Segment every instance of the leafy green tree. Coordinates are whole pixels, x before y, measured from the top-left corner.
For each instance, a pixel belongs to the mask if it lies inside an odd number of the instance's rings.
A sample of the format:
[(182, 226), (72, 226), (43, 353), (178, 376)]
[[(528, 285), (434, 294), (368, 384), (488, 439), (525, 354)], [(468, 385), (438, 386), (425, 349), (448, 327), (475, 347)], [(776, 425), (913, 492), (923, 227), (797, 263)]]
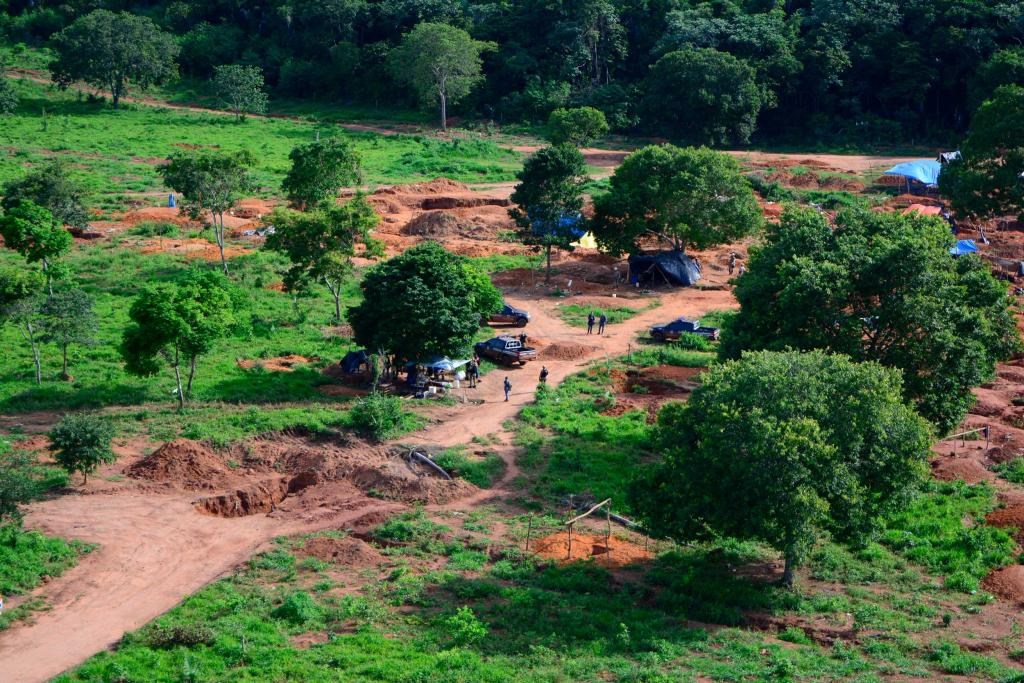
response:
[(763, 246), (751, 250), (747, 273), (739, 279), (735, 292), (742, 308), (723, 332), (720, 355), (736, 359), (745, 350), (822, 349), (903, 371), (905, 397), (943, 433), (958, 424), (974, 401), (971, 389), (993, 376), (997, 360), (1008, 357), (1021, 346), (1005, 287), (993, 278), (986, 264), (976, 257), (951, 258), (952, 235), (943, 221), (912, 215), (858, 211), (839, 213), (834, 227), (817, 211), (788, 207), (778, 225), (769, 226)]
[(181, 212), (195, 220), (204, 220), (209, 212), (215, 237), (220, 253), (223, 272), (228, 274), (228, 267), (225, 255), (225, 237), (224, 216), (245, 193), (254, 191), (255, 187), (249, 169), (255, 159), (248, 151), (228, 152), (185, 151), (172, 154), (158, 170), (167, 186), (182, 194)]
[(61, 377), (66, 380), (70, 379), (68, 372), (68, 349), (72, 344), (85, 345), (95, 345), (98, 320), (93, 308), (92, 298), (81, 289), (71, 289), (54, 292), (42, 305), (40, 311), (40, 328), (44, 340), (57, 344), (62, 354), (62, 370)]
[(144, 90), (153, 85), (160, 85), (174, 78), (177, 72), (175, 61), (179, 48), (172, 35), (162, 32), (151, 19), (126, 12), (112, 12), (101, 8), (80, 17), (53, 37), (52, 45), (57, 57), (49, 64), (53, 81), (63, 90), (79, 80), (110, 92), (115, 110), (131, 84)]
[(785, 558), (784, 585), (792, 585), (794, 570), (823, 530), (842, 541), (862, 542), (878, 529), (885, 514), (899, 508), (926, 477), (931, 434), (928, 424), (901, 400), (900, 373), (873, 363), (856, 363), (844, 356), (817, 352), (748, 352), (742, 359), (710, 368), (687, 403), (669, 403), (660, 412), (655, 442), (664, 459), (631, 486), (630, 497), (649, 531), (681, 541), (727, 536), (764, 541), (781, 551)]
[(50, 211), (55, 219), (70, 227), (82, 229), (88, 226), (88, 212), (86, 206), (84, 188), (69, 175), (67, 164), (57, 158), (41, 164), (19, 179), (5, 183), (0, 191), (3, 196), (0, 206), (7, 211), (27, 199)]
[(993, 98), (982, 105), (972, 122), (969, 134), (961, 147), (961, 158), (947, 164), (939, 178), (940, 192), (949, 198), (955, 211), (969, 216), (983, 218), (1012, 214), (1024, 221), (1024, 87), (1004, 86), (997, 89)]
[(39, 484), (33, 460), (26, 452), (12, 452), (10, 442), (0, 437), (0, 526), (12, 523), (20, 525), (21, 519), (21, 506), (33, 500), (39, 493)]
[(463, 99), (482, 78), (482, 53), (494, 48), (494, 44), (475, 40), (463, 29), (440, 23), (422, 22), (403, 37), (401, 44), (389, 54), (389, 63), (393, 76), (397, 81), (407, 84), (415, 90), (424, 104), (439, 104), (441, 129), (447, 132), (447, 108), (449, 103), (454, 104)]
[(752, 190), (733, 157), (704, 148), (680, 148), (669, 145), (644, 147), (628, 156), (610, 179), (610, 192), (595, 198), (595, 215), (592, 225), (595, 240), (614, 255), (637, 250), (642, 239), (653, 237), (677, 250), (689, 247), (701, 249), (734, 241), (760, 229), (764, 222), (763, 215)]
[(546, 256), (546, 281), (550, 281), (551, 267), (551, 253), (553, 248), (572, 250), (572, 245), (579, 237), (577, 230), (582, 221), (583, 189), (588, 178), (585, 160), (576, 148), (567, 143), (558, 146), (543, 148), (527, 159), (523, 167), (517, 174), (518, 183), (510, 199), (517, 205), (508, 212), (520, 228), (520, 237), (523, 242), (544, 249)]
[(42, 283), (40, 274), (36, 271), (10, 268), (0, 271), (0, 321), (16, 325), (25, 341), (30, 347), (34, 363), (36, 384), (41, 384), (42, 377), (40, 352), (39, 315), (42, 297), (39, 292)]
[(71, 248), (73, 240), (70, 234), (52, 214), (49, 210), (36, 204), (30, 200), (25, 200), (12, 207), (0, 216), (0, 233), (7, 247), (17, 252), (25, 258), (28, 263), (40, 263), (44, 274), (48, 291), (52, 295), (52, 283), (55, 273), (59, 274), (60, 266), (58, 262)]
[[(183, 408), (190, 397), (198, 359), (212, 349), (217, 342), (232, 333), (239, 326), (241, 306), (240, 293), (222, 274), (210, 271), (190, 272), (181, 282), (147, 285), (129, 309), (130, 322), (123, 335), (121, 353), (129, 373), (138, 376), (152, 376), (159, 372), (162, 360), (172, 368), (175, 378), (179, 408)], [(182, 387), (181, 366), (188, 367), (187, 384)]]
[(115, 433), (113, 425), (98, 415), (87, 413), (76, 413), (63, 416), (50, 432), (51, 450), (57, 463), (69, 473), (80, 472), (83, 476), (83, 484), (87, 482), (88, 475), (95, 472), (101, 464), (115, 462), (116, 456), (110, 446)]
[(325, 202), (312, 211), (304, 213), (283, 208), (276, 209), (267, 220), (275, 226), (275, 233), (267, 237), (266, 248), (286, 254), (292, 264), (284, 279), (286, 289), (293, 292), (301, 290), (311, 282), (323, 282), (334, 299), (335, 321), (341, 323), (341, 298), (344, 281), (352, 275), (351, 257), (355, 254), (356, 243), (367, 245), (371, 251), (376, 251), (376, 243), (369, 233), (379, 222), (379, 215), (361, 194), (342, 205)]
[(570, 109), (560, 108), (552, 111), (548, 120), (548, 139), (553, 145), (568, 144), (578, 147), (587, 146), (608, 133), (609, 127), (604, 113), (592, 107), (579, 107)]
[(15, 112), (19, 103), (19, 99), (10, 81), (7, 77), (4, 65), (0, 60), (0, 115), (7, 115)]
[(984, 101), (991, 98), (999, 87), (1006, 85), (1024, 85), (1024, 47), (1018, 46), (996, 51), (978, 70), (971, 84), (970, 90), (972, 101), (976, 107), (981, 105)]
[(642, 115), (653, 128), (669, 138), (699, 144), (719, 145), (748, 142), (755, 129), (763, 103), (763, 94), (758, 85), (755, 70), (744, 61), (724, 52), (709, 48), (667, 53), (652, 66), (643, 86), (644, 93), (641, 105)]
[(302, 210), (328, 199), (333, 200), (337, 195), (340, 188), (359, 183), (361, 179), (361, 157), (351, 144), (338, 138), (329, 138), (300, 145), (294, 148), (289, 155), (292, 164), (282, 184), (282, 188), (291, 203)]
[(263, 71), (258, 66), (234, 64), (215, 67), (212, 81), (214, 89), (227, 108), (236, 115), (236, 121), (242, 122), (247, 114), (266, 114), (268, 99), (266, 95)]
[(488, 279), (463, 258), (452, 254), (435, 242), (425, 242), (367, 271), (361, 285), (365, 299), (347, 312), (357, 343), (369, 349), (394, 354), (398, 359), (418, 360), (437, 355), (457, 356), (467, 352), (479, 327), (480, 318), (501, 308), (501, 294)]

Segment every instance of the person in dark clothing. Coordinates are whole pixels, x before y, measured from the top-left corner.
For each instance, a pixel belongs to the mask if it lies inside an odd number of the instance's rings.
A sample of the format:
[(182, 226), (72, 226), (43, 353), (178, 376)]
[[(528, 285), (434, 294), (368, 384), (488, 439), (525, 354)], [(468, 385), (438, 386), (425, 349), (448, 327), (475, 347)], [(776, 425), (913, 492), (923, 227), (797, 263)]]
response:
[(728, 259), (728, 271), (729, 275), (733, 275), (735, 269), (737, 258), (736, 252), (730, 252)]
[(549, 372), (545, 365), (540, 372), (539, 380), (541, 384), (546, 384), (547, 379)]
[(476, 388), (477, 382), (479, 375), (479, 368), (476, 361), (470, 361), (467, 368), (467, 378), (470, 383), (470, 388)]
[(592, 311), (588, 316), (587, 321), (587, 333), (588, 335), (593, 333), (593, 329), (595, 322), (595, 316)]
[(598, 323), (599, 323), (598, 334), (600, 335), (604, 334), (605, 328), (607, 322), (607, 318), (606, 314), (602, 313), (599, 318)]
[(519, 340), (523, 348), (525, 348), (527, 343), (528, 335), (524, 332), (519, 335)]
[(509, 400), (509, 396), (512, 386), (510, 381), (507, 375), (504, 380), (503, 386), (504, 390), (505, 400), (507, 403)]

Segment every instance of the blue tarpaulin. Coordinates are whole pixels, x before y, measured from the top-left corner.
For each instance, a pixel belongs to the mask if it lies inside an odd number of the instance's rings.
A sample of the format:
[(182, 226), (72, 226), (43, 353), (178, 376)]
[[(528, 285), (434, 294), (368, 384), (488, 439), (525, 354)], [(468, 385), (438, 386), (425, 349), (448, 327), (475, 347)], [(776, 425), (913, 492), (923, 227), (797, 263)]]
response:
[(445, 356), (441, 356), (432, 358), (428, 360), (417, 363), (411, 363), (408, 365), (420, 365), (430, 370), (449, 372), (465, 365), (470, 361), (466, 360), (453, 360)]
[[(586, 233), (581, 216), (562, 216), (558, 222), (558, 232), (565, 231), (577, 238), (583, 237)], [(534, 220), (532, 223), (532, 230), (535, 235), (542, 236), (554, 232), (543, 220)]]
[(177, 207), (175, 198), (173, 194), (170, 194), (168, 198), (168, 207), (173, 208)]
[(978, 248), (973, 240), (958, 240), (955, 246), (950, 249), (950, 253), (955, 256), (958, 256), (977, 252)]
[(884, 172), (885, 175), (896, 175), (905, 177), (919, 182), (928, 186), (933, 186), (937, 185), (939, 176), (941, 172), (941, 164), (935, 160), (918, 160), (901, 163)]

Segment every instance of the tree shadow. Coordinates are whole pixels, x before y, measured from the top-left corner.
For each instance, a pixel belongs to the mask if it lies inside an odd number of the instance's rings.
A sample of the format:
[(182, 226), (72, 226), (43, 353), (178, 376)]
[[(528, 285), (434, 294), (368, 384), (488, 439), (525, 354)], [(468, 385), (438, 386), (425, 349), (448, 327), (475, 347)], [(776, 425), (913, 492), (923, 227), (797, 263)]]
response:
[(268, 371), (258, 366), (251, 369), (242, 369), (234, 376), (220, 381), (202, 390), (197, 398), (204, 400), (213, 400), (231, 403), (282, 403), (315, 400), (326, 402), (338, 402), (340, 398), (330, 396), (320, 392), (317, 387), (333, 382), (318, 370), (307, 366), (296, 367), (290, 372), (278, 372)]

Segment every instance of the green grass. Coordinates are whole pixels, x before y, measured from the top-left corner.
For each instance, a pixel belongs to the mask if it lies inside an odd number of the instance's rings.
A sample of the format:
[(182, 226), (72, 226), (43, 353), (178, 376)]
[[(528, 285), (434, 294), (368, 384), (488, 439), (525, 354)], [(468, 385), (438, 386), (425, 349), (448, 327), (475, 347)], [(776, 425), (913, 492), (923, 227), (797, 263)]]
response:
[(481, 488), (490, 488), (496, 481), (500, 479), (506, 468), (503, 459), (493, 452), (486, 452), (482, 455), (467, 455), (464, 451), (464, 447), (449, 448), (436, 455), (433, 459), (437, 464), (454, 476), (459, 477)]
[(1014, 484), (1024, 484), (1024, 458), (1019, 457), (999, 464), (994, 468), (997, 474), (1002, 478)]
[[(646, 310), (654, 309), (661, 303), (656, 299), (647, 302), (647, 306), (639, 307), (627, 306), (605, 307), (584, 306), (572, 303), (558, 306), (558, 315), (565, 322), (574, 327), (586, 328), (589, 314), (593, 313), (596, 320), (603, 314), (607, 316), (607, 323), (611, 325), (623, 322)], [(598, 322), (595, 321), (595, 329)]]
[(50, 157), (62, 157), (70, 163), (77, 179), (88, 189), (93, 204), (108, 210), (124, 208), (130, 199), (142, 198), (143, 204), (158, 205), (167, 199), (155, 165), (185, 144), (227, 150), (249, 149), (258, 159), (253, 173), (264, 195), (277, 193), (289, 164), (288, 155), (293, 147), (321, 135), (333, 135), (351, 141), (362, 155), (365, 182), (370, 185), (420, 181), (442, 176), (465, 182), (509, 182), (521, 163), (521, 156), (484, 139), (446, 141), (417, 135), (388, 135), (354, 132), (305, 120), (251, 118), (240, 124), (230, 117), (130, 104), (116, 111), (105, 105), (79, 101), (73, 92), (62, 93), (42, 84), (21, 80), (14, 83), (21, 100), (17, 113), (4, 119), (0, 137), (0, 183), (21, 176), (26, 169)]
[(68, 542), (58, 538), (47, 537), (35, 531), (25, 530), (15, 525), (0, 526), (0, 595), (9, 596), (22, 594), (40, 585), (44, 577), (56, 577), (75, 564), (79, 556), (92, 550), (96, 546), (76, 541)]

